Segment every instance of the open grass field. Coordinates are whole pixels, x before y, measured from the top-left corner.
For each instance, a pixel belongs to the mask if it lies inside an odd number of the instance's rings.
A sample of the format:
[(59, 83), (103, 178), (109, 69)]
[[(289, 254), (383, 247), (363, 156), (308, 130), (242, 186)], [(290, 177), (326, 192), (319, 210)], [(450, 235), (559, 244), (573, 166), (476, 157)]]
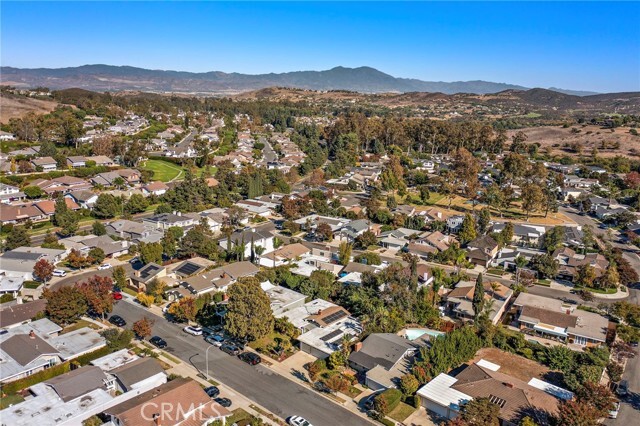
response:
[(43, 114), (48, 113), (54, 110), (58, 104), (56, 101), (30, 98), (6, 94), (2, 94), (0, 97), (0, 122), (4, 123), (8, 123), (10, 119), (23, 117), (25, 115), (29, 112), (33, 112), (37, 114)]
[(180, 166), (166, 161), (151, 159), (150, 160), (146, 160), (142, 166), (143, 169), (152, 171), (154, 173), (153, 178), (160, 181), (164, 182), (168, 182), (180, 178), (184, 173), (184, 169)]

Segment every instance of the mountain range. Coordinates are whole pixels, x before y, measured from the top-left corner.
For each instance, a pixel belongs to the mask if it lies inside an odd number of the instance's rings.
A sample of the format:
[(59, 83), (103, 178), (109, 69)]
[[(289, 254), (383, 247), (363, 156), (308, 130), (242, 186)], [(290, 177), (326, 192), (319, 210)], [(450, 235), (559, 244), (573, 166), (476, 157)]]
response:
[[(227, 73), (216, 71), (200, 73), (177, 71), (153, 70), (128, 66), (94, 65), (85, 65), (80, 67), (23, 69), (5, 66), (0, 68), (0, 84), (22, 87), (47, 87), (51, 89), (80, 88), (96, 91), (119, 91), (132, 90), (152, 92), (171, 92), (201, 94), (233, 94), (273, 87), (285, 87), (325, 91), (332, 90), (345, 90), (363, 93), (394, 93), (425, 92), (451, 94), (461, 93), (484, 94), (498, 93), (507, 90), (526, 90), (530, 88), (511, 84), (480, 81), (437, 82), (395, 77), (370, 67), (347, 68), (339, 66), (326, 71), (301, 71), (250, 75), (238, 73)], [(556, 92), (579, 96), (593, 95), (595, 92), (550, 88)]]

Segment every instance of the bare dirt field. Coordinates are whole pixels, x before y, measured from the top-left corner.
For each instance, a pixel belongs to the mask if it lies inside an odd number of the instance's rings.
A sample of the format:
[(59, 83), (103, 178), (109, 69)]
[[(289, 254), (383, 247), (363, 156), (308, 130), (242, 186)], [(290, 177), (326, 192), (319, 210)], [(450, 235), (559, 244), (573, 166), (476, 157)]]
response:
[(515, 354), (508, 353), (495, 348), (483, 348), (478, 351), (471, 362), (476, 362), (482, 359), (500, 365), (499, 372), (512, 376), (523, 381), (527, 382), (532, 378), (537, 378), (542, 379), (549, 369), (542, 365), (536, 362)]
[(591, 155), (593, 148), (597, 148), (599, 156), (610, 157), (618, 155), (632, 156), (636, 153), (630, 151), (635, 148), (640, 154), (640, 136), (636, 136), (629, 133), (629, 128), (625, 127), (617, 128), (612, 132), (608, 129), (593, 125), (577, 125), (567, 128), (547, 126), (521, 129), (506, 132), (509, 138), (517, 132), (522, 131), (526, 134), (528, 143), (539, 143), (543, 147), (550, 147), (554, 155), (567, 155), (574, 156), (579, 155), (570, 147), (577, 142), (582, 148), (582, 155), (587, 156)]
[(50, 112), (54, 110), (58, 103), (54, 101), (36, 99), (21, 97), (15, 97), (3, 94), (0, 97), (0, 122), (7, 123), (12, 118), (18, 118), (23, 116), (29, 112), (34, 112), (37, 114), (41, 114)]

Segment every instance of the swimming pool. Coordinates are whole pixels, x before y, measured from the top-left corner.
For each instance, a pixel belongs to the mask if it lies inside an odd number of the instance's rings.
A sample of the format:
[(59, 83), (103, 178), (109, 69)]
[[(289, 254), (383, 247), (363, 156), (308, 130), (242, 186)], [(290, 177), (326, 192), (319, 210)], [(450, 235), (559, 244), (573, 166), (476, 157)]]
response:
[(437, 337), (441, 336), (446, 333), (429, 329), (405, 329), (405, 336), (407, 339), (412, 341), (417, 339), (426, 334), (432, 337)]

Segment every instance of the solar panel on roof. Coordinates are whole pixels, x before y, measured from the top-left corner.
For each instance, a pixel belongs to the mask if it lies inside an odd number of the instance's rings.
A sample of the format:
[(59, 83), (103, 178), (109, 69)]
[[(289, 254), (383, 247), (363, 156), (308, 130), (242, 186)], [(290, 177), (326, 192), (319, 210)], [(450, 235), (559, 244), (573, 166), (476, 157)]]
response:
[(158, 270), (159, 270), (159, 267), (154, 265), (150, 265), (140, 271), (140, 274), (141, 278), (145, 279), (152, 275)]
[(325, 336), (324, 336), (320, 339), (325, 342), (328, 342), (337, 337), (343, 334), (342, 330), (334, 330), (334, 331)]
[(322, 320), (327, 324), (330, 324), (339, 320), (347, 316), (346, 312), (342, 310), (340, 310), (329, 315)]
[(197, 265), (192, 263), (186, 263), (176, 270), (177, 273), (184, 276), (193, 274), (194, 273), (200, 269), (200, 266)]

